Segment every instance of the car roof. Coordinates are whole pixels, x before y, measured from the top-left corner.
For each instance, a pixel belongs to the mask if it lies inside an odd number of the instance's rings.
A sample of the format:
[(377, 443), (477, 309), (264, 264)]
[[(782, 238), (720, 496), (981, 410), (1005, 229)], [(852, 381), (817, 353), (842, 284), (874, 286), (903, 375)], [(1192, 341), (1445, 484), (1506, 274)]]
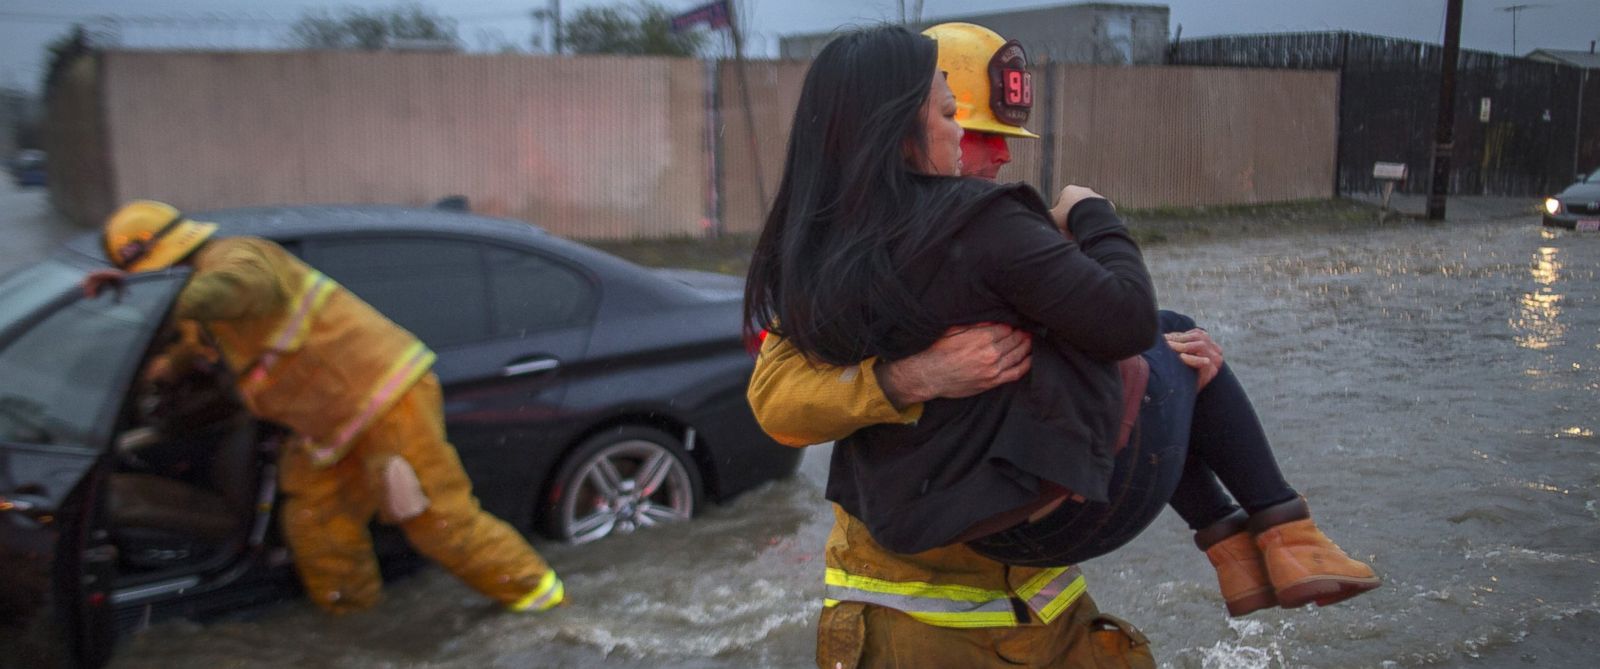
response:
[(194, 220), (214, 222), (221, 226), (219, 233), (228, 236), (254, 236), (272, 239), (298, 238), (337, 235), (355, 232), (447, 232), (526, 243), (549, 235), (541, 228), (525, 222), (494, 218), (453, 210), (385, 205), (303, 205), (297, 206), (242, 207), (198, 212), (191, 215)]
[[(218, 237), (252, 236), (277, 241), (379, 234), (390, 235), (421, 234), (457, 236), (543, 250), (577, 262), (609, 283), (630, 284), (629, 294), (642, 291), (651, 298), (673, 302), (704, 302), (710, 295), (664, 275), (586, 245), (554, 236), (533, 224), (446, 209), (385, 205), (293, 205), (245, 207), (201, 211), (188, 214), (193, 220), (218, 223)], [(86, 260), (97, 265), (105, 264), (99, 233), (86, 233), (68, 241), (66, 247), (80, 264)]]

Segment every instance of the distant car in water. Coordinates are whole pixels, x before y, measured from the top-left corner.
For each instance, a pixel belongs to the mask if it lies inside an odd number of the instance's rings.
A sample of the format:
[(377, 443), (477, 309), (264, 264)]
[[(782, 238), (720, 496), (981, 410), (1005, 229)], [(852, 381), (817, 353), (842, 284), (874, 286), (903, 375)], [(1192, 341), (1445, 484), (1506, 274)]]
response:
[(1585, 231), (1600, 231), (1600, 169), (1586, 176), (1580, 176), (1579, 180), (1555, 195), (1545, 199), (1543, 203), (1543, 224), (1547, 226), (1560, 227)]
[(45, 151), (34, 149), (25, 149), (18, 152), (9, 162), (8, 168), (11, 173), (14, 183), (18, 186), (46, 186), (46, 177), (47, 157)]
[[(796, 470), (801, 452), (773, 443), (759, 428), (744, 397), (754, 360), (741, 341), (742, 279), (703, 272), (647, 269), (521, 223), (449, 211), (392, 207), (242, 208), (194, 215), (220, 224), (219, 235), (252, 235), (276, 240), (413, 332), (437, 352), (448, 430), (484, 508), (520, 528), (574, 543), (691, 517), (706, 498), (719, 501)], [(105, 662), (116, 633), (164, 616), (203, 613), (278, 597), (293, 585), (288, 556), (272, 526), (276, 497), (273, 450), (284, 434), (244, 412), (224, 371), (198, 371), (169, 386), (153, 389), (138, 372), (173, 333), (167, 315), (189, 272), (186, 268), (134, 275), (121, 297), (84, 298), (77, 287), (84, 274), (106, 266), (98, 236), (88, 233), (44, 260), (0, 279), (0, 655), (32, 667), (44, 662), (53, 648), (74, 648), (82, 665)], [(404, 550), (398, 533), (386, 529), (377, 535), (381, 554)]]

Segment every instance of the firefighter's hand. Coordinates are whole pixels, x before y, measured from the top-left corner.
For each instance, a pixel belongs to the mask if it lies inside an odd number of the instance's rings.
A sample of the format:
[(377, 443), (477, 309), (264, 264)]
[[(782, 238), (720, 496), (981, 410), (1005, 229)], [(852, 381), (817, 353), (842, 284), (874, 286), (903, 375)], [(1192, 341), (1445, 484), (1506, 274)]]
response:
[(1005, 324), (983, 323), (952, 328), (929, 348), (912, 356), (893, 362), (881, 362), (875, 368), (880, 386), (889, 400), (899, 408), (937, 398), (960, 398), (974, 395), (1021, 378), (1031, 367), (1031, 336)]
[(1193, 329), (1185, 332), (1164, 334), (1166, 341), (1171, 348), (1178, 353), (1183, 362), (1198, 372), (1198, 383), (1197, 390), (1202, 389), (1218, 374), (1223, 363), (1223, 354), (1221, 348), (1212, 340), (1207, 332), (1201, 329)]
[(79, 283), (83, 293), (87, 298), (93, 299), (109, 288), (115, 291), (117, 301), (123, 298), (126, 292), (127, 274), (121, 270), (111, 269), (102, 269), (91, 272)]
[(1068, 185), (1060, 191), (1056, 205), (1051, 210), (1052, 218), (1057, 228), (1065, 232), (1068, 230), (1068, 215), (1073, 207), (1078, 203), (1086, 199), (1097, 198), (1106, 199), (1098, 193), (1087, 187), (1075, 185)]

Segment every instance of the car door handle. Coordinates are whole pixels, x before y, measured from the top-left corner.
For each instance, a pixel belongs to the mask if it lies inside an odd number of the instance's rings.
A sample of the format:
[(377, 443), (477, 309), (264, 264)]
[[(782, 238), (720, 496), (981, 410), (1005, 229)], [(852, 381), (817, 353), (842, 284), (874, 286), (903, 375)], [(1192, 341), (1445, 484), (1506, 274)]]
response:
[(536, 358), (510, 364), (503, 369), (503, 376), (510, 377), (545, 372), (557, 369), (561, 364), (554, 358)]

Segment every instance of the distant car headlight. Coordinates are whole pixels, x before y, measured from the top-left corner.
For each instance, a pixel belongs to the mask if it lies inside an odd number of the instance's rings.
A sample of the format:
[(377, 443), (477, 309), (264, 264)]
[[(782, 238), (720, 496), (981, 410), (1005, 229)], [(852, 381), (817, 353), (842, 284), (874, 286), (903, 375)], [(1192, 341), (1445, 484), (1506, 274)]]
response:
[(1561, 209), (1561, 202), (1554, 197), (1548, 198), (1544, 201), (1544, 208), (1548, 214), (1555, 215), (1559, 213)]

